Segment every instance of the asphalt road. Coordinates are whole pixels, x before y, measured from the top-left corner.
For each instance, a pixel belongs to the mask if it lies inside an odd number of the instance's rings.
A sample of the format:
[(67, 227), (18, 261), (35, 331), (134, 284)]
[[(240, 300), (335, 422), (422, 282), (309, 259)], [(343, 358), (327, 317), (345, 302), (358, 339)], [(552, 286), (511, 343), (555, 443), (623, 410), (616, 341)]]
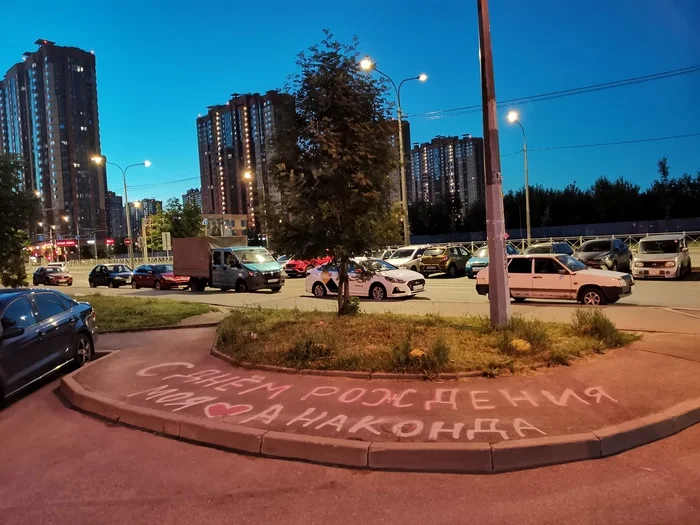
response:
[(700, 424), (665, 440), (605, 459), (497, 475), (418, 474), (340, 469), (296, 462), (250, 457), (189, 444), (106, 423), (68, 408), (57, 395), (57, 380), (25, 395), (0, 412), (0, 525), (49, 524), (151, 524), (156, 523), (201, 525), (214, 523), (279, 524), (395, 524), (408, 525), (476, 523), (534, 525), (571, 523), (588, 524), (696, 524), (700, 509)]
[[(274, 294), (267, 290), (254, 293), (237, 294), (233, 292), (226, 293), (213, 289), (198, 294), (185, 290), (171, 290), (163, 292), (152, 290), (133, 290), (129, 287), (112, 290), (102, 286), (98, 289), (103, 295), (114, 294), (130, 294), (156, 296), (165, 296), (182, 300), (193, 300), (228, 306), (261, 305), (269, 305), (297, 301), (301, 304), (317, 305), (321, 302), (304, 291), (304, 278), (287, 279), (281, 292)], [(694, 274), (679, 281), (647, 281), (637, 280), (631, 296), (621, 299), (616, 305), (652, 306), (700, 310), (700, 274)], [(428, 277), (426, 291), (412, 300), (437, 303), (488, 305), (488, 299), (477, 294), (475, 288), (475, 280), (462, 277), (450, 279), (441, 274)], [(69, 292), (76, 293), (93, 293), (88, 284), (87, 277), (90, 268), (71, 268), (75, 282)], [(388, 305), (411, 301), (388, 301), (382, 304), (382, 310), (392, 307)], [(542, 304), (542, 301), (531, 301), (535, 304)], [(548, 304), (562, 304), (554, 301)]]

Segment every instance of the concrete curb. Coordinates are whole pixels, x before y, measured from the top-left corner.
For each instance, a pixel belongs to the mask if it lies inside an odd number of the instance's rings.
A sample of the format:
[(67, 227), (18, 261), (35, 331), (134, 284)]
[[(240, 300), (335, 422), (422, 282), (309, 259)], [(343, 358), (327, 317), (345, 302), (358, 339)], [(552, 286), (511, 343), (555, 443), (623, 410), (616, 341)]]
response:
[(660, 413), (588, 433), (500, 442), (495, 444), (481, 443), (413, 443), (373, 442), (321, 437), (262, 430), (134, 406), (85, 389), (75, 377), (86, 368), (82, 368), (62, 378), (59, 390), (73, 407), (83, 412), (125, 425), (154, 432), (169, 437), (234, 451), (265, 456), (360, 468), (429, 472), (497, 473), (610, 456), (672, 435), (700, 421), (700, 398), (678, 404)]
[[(218, 350), (215, 344), (209, 354), (234, 366), (246, 369), (292, 374), (298, 374), (331, 377), (339, 377), (370, 380), (424, 380), (457, 381), (464, 379), (478, 377), (484, 377), (484, 373), (479, 371), (471, 371), (442, 373), (435, 377), (423, 374), (409, 373), (395, 373), (360, 371), (299, 369), (270, 365), (255, 364), (246, 362), (237, 362), (226, 354)], [(530, 368), (534, 370), (548, 366), (546, 362), (534, 363)]]
[(173, 330), (195, 328), (202, 328), (217, 327), (221, 322), (205, 322), (203, 323), (196, 323), (188, 325), (171, 325), (148, 327), (144, 327), (125, 329), (119, 329), (100, 331), (101, 334), (137, 333), (140, 332), (152, 331)]

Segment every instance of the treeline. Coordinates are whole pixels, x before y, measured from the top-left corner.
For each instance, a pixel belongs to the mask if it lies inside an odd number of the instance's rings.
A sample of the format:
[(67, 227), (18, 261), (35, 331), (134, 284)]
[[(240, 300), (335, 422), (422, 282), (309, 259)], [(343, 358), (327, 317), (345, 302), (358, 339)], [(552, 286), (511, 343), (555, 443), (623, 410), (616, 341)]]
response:
[[(588, 189), (579, 188), (574, 181), (562, 189), (545, 188), (539, 185), (530, 187), (531, 224), (533, 228), (540, 227), (630, 221), (653, 220), (696, 217), (700, 216), (700, 171), (694, 176), (686, 174), (676, 178), (671, 177), (667, 158), (663, 157), (657, 162), (658, 178), (645, 191), (638, 185), (620, 178), (614, 181), (602, 176)], [(409, 206), (409, 216), (412, 233), (416, 235), (437, 234), (459, 231), (485, 231), (485, 202), (479, 201), (463, 210), (458, 198), (452, 199), (448, 196), (433, 204), (419, 202)], [(517, 191), (511, 191), (504, 195), (506, 229), (525, 228), (526, 224), (524, 188)]]

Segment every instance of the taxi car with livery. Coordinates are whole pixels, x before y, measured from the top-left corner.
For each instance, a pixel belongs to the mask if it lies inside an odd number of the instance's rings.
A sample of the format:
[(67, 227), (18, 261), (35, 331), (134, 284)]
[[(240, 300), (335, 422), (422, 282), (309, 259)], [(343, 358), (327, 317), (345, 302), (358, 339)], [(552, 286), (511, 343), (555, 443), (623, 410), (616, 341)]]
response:
[[(425, 290), (425, 278), (419, 273), (411, 270), (399, 269), (385, 261), (374, 258), (358, 258), (348, 262), (348, 271), (350, 295), (380, 300), (401, 297), (411, 297)], [(337, 294), (339, 287), (339, 274), (337, 266), (331, 262), (312, 270), (307, 274), (305, 282), (305, 290), (317, 297), (323, 297), (330, 294)]]

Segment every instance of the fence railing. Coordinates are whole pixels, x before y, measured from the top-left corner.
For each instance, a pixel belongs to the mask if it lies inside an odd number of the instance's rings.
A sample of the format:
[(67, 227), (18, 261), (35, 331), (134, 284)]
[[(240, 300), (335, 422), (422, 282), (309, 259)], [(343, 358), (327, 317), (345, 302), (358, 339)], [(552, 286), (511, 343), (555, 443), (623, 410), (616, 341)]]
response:
[[(96, 265), (101, 264), (127, 264), (131, 263), (128, 257), (113, 258), (108, 258), (88, 259), (84, 258), (80, 260), (70, 260), (67, 264), (71, 267), (91, 268)], [(147, 263), (144, 258), (134, 258), (134, 266), (137, 267), (144, 264), (173, 264), (173, 257), (149, 257)], [(32, 263), (31, 266), (37, 267), (42, 265)], [(47, 261), (41, 264), (48, 264)]]

